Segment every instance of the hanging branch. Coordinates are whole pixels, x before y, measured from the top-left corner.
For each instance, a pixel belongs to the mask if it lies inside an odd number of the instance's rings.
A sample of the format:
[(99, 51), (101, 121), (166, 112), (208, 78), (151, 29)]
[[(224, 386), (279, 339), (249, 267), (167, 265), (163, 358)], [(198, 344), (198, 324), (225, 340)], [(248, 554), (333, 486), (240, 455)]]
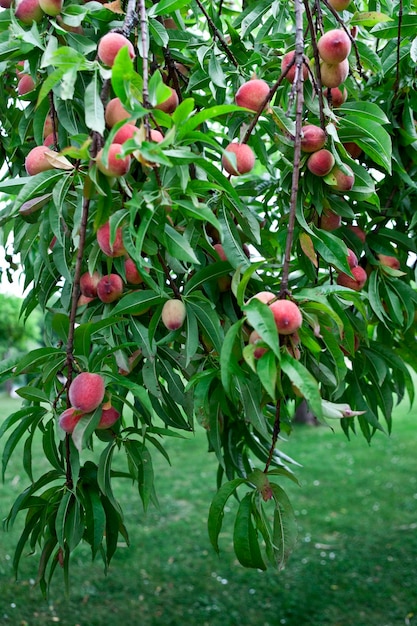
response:
[(213, 37), (217, 38), (222, 48), (226, 55), (236, 68), (239, 68), (239, 65), (237, 61), (220, 31), (217, 28), (215, 24), (203, 5), (200, 0), (196, 0), (196, 3), (204, 15), (211, 30), (213, 34)]
[(284, 297), (288, 291), (289, 270), (292, 250), (298, 193), (300, 172), (302, 127), (302, 122), (304, 98), (303, 89), (303, 75), (302, 68), (304, 44), (303, 31), (303, 17), (302, 12), (303, 0), (295, 0), (295, 24), (296, 28), (295, 35), (296, 39), (295, 54), (296, 71), (295, 75), (296, 93), (296, 119), (293, 170), (289, 217), (285, 252), (280, 292), (279, 297)]

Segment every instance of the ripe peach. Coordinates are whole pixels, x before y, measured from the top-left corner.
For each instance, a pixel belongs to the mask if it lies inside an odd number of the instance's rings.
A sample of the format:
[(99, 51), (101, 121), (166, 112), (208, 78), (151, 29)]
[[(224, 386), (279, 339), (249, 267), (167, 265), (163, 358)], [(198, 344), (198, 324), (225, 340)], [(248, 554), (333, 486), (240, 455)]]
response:
[[(244, 174), (249, 172), (253, 169), (255, 162), (255, 156), (252, 150), (248, 145), (234, 142), (229, 144), (226, 148), (222, 158), (222, 164), (224, 168), (229, 174), (236, 175)], [(227, 152), (235, 154), (236, 167), (228, 157)]]
[[(285, 54), (282, 58), (281, 63), (281, 70), (283, 74), (291, 64), (291, 66), (287, 73), (285, 77), (290, 83), (293, 83), (295, 78), (296, 65), (292, 62), (295, 56), (295, 51), (290, 51)], [(303, 73), (303, 77), (304, 81), (308, 78), (308, 70), (307, 66), (303, 63), (302, 69)]]
[(112, 67), (117, 54), (123, 47), (127, 46), (130, 58), (134, 59), (136, 55), (133, 45), (124, 35), (114, 32), (109, 32), (100, 39), (97, 50), (98, 57), (103, 64), (107, 66)]
[(104, 163), (103, 158), (103, 149), (100, 149), (96, 156), (96, 163), (99, 170), (107, 176), (121, 177), (125, 175), (129, 170), (131, 162), (130, 154), (124, 157), (119, 157), (122, 150), (121, 144), (113, 143), (109, 147), (107, 155), (107, 167)]
[(30, 151), (26, 157), (25, 162), (25, 168), (28, 175), (34, 175), (46, 170), (54, 169), (53, 165), (48, 161), (47, 156), (49, 155), (54, 156), (57, 154), (44, 146), (37, 146)]
[(171, 95), (167, 99), (155, 106), (155, 108), (169, 114), (173, 113), (179, 104), (179, 100), (177, 92), (171, 87), (168, 88), (171, 90)]
[(107, 429), (114, 425), (114, 424), (120, 417), (120, 413), (113, 407), (111, 406), (107, 408), (103, 408), (100, 420), (97, 428), (101, 430), (103, 429)]
[(111, 223), (107, 222), (98, 229), (96, 234), (97, 238), (98, 244), (100, 248), (106, 256), (113, 257), (117, 257), (124, 256), (126, 252), (123, 242), (122, 230), (119, 226), (116, 230), (114, 241), (111, 242), (110, 237), (110, 224)]
[(320, 229), (327, 231), (332, 231), (340, 227), (341, 223), (341, 216), (329, 210), (324, 210), (321, 216), (320, 223)]
[(301, 147), (303, 151), (308, 153), (317, 151), (321, 149), (324, 145), (326, 141), (326, 135), (325, 131), (321, 128), (315, 125), (306, 125), (302, 127), (302, 132)]
[(76, 425), (82, 416), (83, 412), (73, 407), (69, 407), (59, 416), (58, 423), (62, 430), (69, 434), (73, 432)]
[(12, 0), (0, 0), (0, 7), (2, 8), (6, 8), (6, 9), (10, 8)]
[(325, 176), (332, 170), (335, 164), (335, 160), (333, 154), (329, 150), (325, 149), (321, 149), (317, 151), (312, 153), (307, 162), (307, 167), (313, 175), (320, 176), (320, 177)]
[(46, 15), (50, 16), (55, 17), (60, 14), (63, 6), (63, 0), (39, 0), (39, 5)]
[[(253, 330), (250, 335), (249, 338), (248, 343), (251, 344), (256, 344), (263, 341), (261, 336), (257, 331)], [(268, 350), (267, 348), (263, 347), (256, 347), (254, 351), (254, 358), (257, 359), (261, 358)]]
[(329, 4), (337, 11), (341, 11), (347, 8), (352, 0), (328, 0)]
[(338, 285), (350, 288), (356, 291), (360, 291), (364, 286), (366, 282), (367, 278), (366, 271), (359, 265), (352, 268), (351, 271), (354, 277), (348, 276), (350, 275), (344, 273), (340, 273), (337, 277), (337, 283)]
[(274, 316), (275, 321), (279, 334), (288, 335), (293, 333), (301, 327), (302, 323), (302, 315), (298, 306), (292, 301), (283, 299), (279, 299), (270, 304), (270, 308)]
[[(261, 291), (254, 295), (253, 298), (255, 298), (266, 304), (267, 304), (273, 299), (276, 297), (272, 292), (266, 291)], [(251, 298), (248, 302), (250, 302)]]
[(15, 7), (15, 14), (16, 18), (20, 20), (25, 24), (30, 25), (33, 21), (40, 22), (44, 14), (39, 4), (39, 0), (17, 0)]
[(23, 74), (21, 78), (19, 79), (17, 87), (17, 91), (19, 96), (25, 95), (30, 92), (35, 88), (35, 83), (33, 79), (30, 75), (26, 74)]
[(120, 99), (117, 97), (110, 100), (107, 104), (105, 110), (105, 120), (108, 127), (111, 128), (116, 124), (131, 117), (129, 112), (124, 108)]
[(79, 307), (87, 305), (95, 299), (94, 297), (88, 297), (81, 294), (78, 299), (77, 303), (77, 307)]
[(172, 331), (180, 328), (183, 324), (185, 320), (186, 316), (186, 309), (184, 304), (181, 300), (177, 299), (170, 299), (165, 302), (163, 306), (161, 315), (162, 321), (164, 325), (167, 329)]
[(227, 257), (224, 250), (223, 245), (219, 243), (217, 243), (213, 245), (213, 247), (216, 251), (218, 255), (222, 261), (227, 261)]
[(345, 60), (349, 56), (351, 49), (351, 41), (346, 32), (342, 29), (332, 29), (322, 35), (317, 44), (318, 51), (321, 58), (325, 63), (334, 64), (340, 63)]
[[(24, 70), (25, 63), (22, 59), (21, 61), (18, 61), (16, 65), (16, 75), (19, 80), (24, 74), (25, 76), (26, 72)], [(0, 0), (0, 7), (6, 8), (10, 8), (8, 7), (3, 7), (3, 6)], [(6, 0), (7, 2), (10, 0)]]
[(131, 123), (127, 123), (122, 126), (119, 129), (116, 133), (113, 138), (113, 143), (122, 144), (126, 141), (133, 138), (139, 131), (138, 127)]
[(344, 86), (343, 91), (338, 87), (333, 87), (335, 88), (326, 89), (325, 95), (334, 108), (338, 108), (346, 101), (347, 97), (347, 91)]
[(95, 298), (97, 295), (97, 287), (99, 280), (100, 282), (101, 277), (100, 273), (96, 271), (92, 275), (88, 272), (83, 273), (80, 278), (80, 288), (81, 294), (89, 298)]
[(345, 81), (348, 76), (349, 72), (349, 63), (347, 59), (346, 59), (340, 63), (334, 64), (329, 64), (323, 61), (320, 65), (321, 77), (322, 85), (330, 88), (334, 88), (338, 87)]
[(334, 190), (339, 191), (349, 191), (353, 188), (355, 180), (354, 174), (350, 167), (346, 165), (343, 166), (351, 173), (347, 174), (343, 171), (337, 166), (334, 167), (330, 174), (333, 180), (330, 185)]
[(164, 137), (162, 133), (156, 129), (151, 129), (150, 132), (150, 140), (156, 143), (159, 143), (163, 141)]
[(136, 264), (131, 258), (127, 258), (124, 263), (125, 267), (125, 271), (126, 279), (127, 283), (134, 285), (142, 284), (143, 279), (137, 268)]
[(383, 254), (378, 254), (378, 259), (382, 265), (389, 267), (393, 269), (398, 270), (400, 269), (400, 262), (398, 258), (397, 257)]
[(123, 281), (121, 277), (117, 274), (112, 273), (102, 277), (97, 285), (97, 295), (100, 300), (105, 303), (111, 303), (117, 300), (122, 296), (123, 290)]
[(93, 411), (100, 405), (103, 400), (105, 391), (105, 385), (103, 377), (99, 374), (87, 372), (82, 372), (73, 379), (70, 385), (68, 392), (69, 401), (74, 408), (84, 413), (88, 413)]
[(235, 101), (237, 105), (251, 110), (257, 112), (269, 94), (270, 90), (269, 85), (263, 80), (254, 78), (242, 84), (237, 91), (235, 95)]
[(54, 144), (54, 134), (52, 133), (45, 137), (45, 138), (42, 145), (48, 147), (53, 146)]
[(362, 243), (365, 243), (366, 238), (366, 234), (363, 229), (356, 225), (348, 225), (348, 229), (355, 234), (355, 236), (359, 238)]
[(52, 118), (50, 114), (48, 114), (45, 119), (45, 121), (43, 131), (43, 136), (44, 138), (53, 133), (53, 122)]
[(348, 153), (353, 159), (357, 159), (362, 153), (362, 149), (354, 142), (347, 142), (343, 144), (344, 147)]
[(352, 249), (348, 248), (348, 254), (347, 258), (348, 264), (351, 269), (357, 266), (358, 266), (358, 259), (355, 253)]

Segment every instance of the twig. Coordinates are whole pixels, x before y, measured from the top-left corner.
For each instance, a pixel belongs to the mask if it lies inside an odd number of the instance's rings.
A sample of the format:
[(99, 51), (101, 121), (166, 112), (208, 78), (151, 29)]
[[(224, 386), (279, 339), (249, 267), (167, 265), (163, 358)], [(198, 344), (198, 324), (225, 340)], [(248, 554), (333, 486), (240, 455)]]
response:
[(296, 87), (296, 121), (293, 170), (289, 217), (284, 260), (279, 297), (284, 297), (288, 290), (289, 271), (294, 232), (300, 173), (301, 149), (303, 107), (304, 102), (303, 85), (303, 73), (301, 69), (304, 45), (303, 32), (303, 18), (302, 14), (303, 0), (294, 0), (295, 11), (296, 39), (295, 56), (295, 60), (297, 68), (295, 79)]
[(164, 271), (166, 277), (173, 291), (175, 298), (180, 299), (181, 299), (181, 294), (176, 284), (173, 280), (170, 273), (169, 269), (165, 261), (160, 252), (158, 252), (158, 259)]
[(127, 38), (138, 23), (138, 17), (136, 9), (136, 0), (128, 0), (128, 1), (124, 23), (122, 30), (122, 32)]
[(217, 28), (215, 24), (203, 5), (200, 0), (195, 0), (198, 6), (204, 15), (213, 34), (213, 36), (217, 38), (222, 48), (226, 55), (236, 68), (240, 67), (237, 61), (220, 31)]
[(323, 96), (320, 66), (320, 60), (317, 45), (316, 33), (308, 0), (304, 0), (304, 4), (311, 38), (312, 42), (316, 74), (314, 78), (314, 83), (319, 101), (319, 107), (320, 125), (323, 130), (325, 129), (325, 124)]
[(281, 405), (281, 398), (279, 398), (277, 402), (276, 407), (275, 417), (272, 436), (272, 440), (268, 456), (264, 470), (265, 475), (268, 472), (273, 456), (280, 431), (280, 427), (281, 419), (280, 421)]

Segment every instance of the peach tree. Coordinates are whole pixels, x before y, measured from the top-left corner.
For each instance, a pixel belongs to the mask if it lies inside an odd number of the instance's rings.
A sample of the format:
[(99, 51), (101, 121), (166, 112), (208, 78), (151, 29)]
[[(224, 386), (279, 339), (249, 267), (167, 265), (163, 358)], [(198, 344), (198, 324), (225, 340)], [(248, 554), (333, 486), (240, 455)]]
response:
[[(19, 519), (22, 527), (14, 559), (16, 573), (23, 552), (38, 553), (38, 583), (45, 594), (58, 566), (68, 583), (71, 554), (82, 541), (108, 566), (120, 540), (128, 541), (128, 530), (116, 493), (121, 480), (135, 481), (144, 509), (157, 501), (158, 476), (152, 471), (155, 454), (168, 458), (165, 440), (192, 432), (197, 423), (206, 428), (208, 449), (218, 459), (217, 488), (208, 515), (209, 540), (218, 552), (224, 507), (231, 496), (238, 499), (232, 539), (238, 562), (250, 568), (282, 567), (296, 542), (296, 524), (284, 482), (297, 479), (278, 442), (290, 433), (295, 412), (302, 401), (327, 425), (339, 424), (346, 435), (360, 431), (369, 441), (378, 429), (390, 431), (393, 408), (407, 393), (414, 399), (409, 366), (416, 369), (415, 317), (416, 191), (416, 14), (409, 1), (227, 0), (117, 0), (102, 4), (94, 0), (1, 0), (0, 25), (1, 179), (1, 239), (11, 264), (17, 255), (24, 272), (23, 320), (39, 309), (43, 311), (43, 345), (20, 358), (2, 362), (1, 382), (25, 375), (26, 384), (17, 390), (23, 405), (1, 423), (3, 479), (12, 455), (21, 453), (28, 484), (6, 515), (6, 528)], [(42, 446), (46, 464), (40, 469), (31, 462), (34, 442)]]

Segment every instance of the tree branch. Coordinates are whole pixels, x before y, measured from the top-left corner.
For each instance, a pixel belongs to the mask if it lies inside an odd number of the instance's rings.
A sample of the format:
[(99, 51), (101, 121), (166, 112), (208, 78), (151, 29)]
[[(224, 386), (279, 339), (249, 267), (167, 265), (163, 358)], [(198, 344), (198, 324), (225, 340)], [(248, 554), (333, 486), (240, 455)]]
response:
[(230, 49), (221, 32), (217, 28), (215, 24), (203, 5), (200, 0), (196, 0), (196, 4), (197, 4), (204, 15), (211, 30), (213, 34), (213, 36), (217, 38), (222, 48), (226, 55), (236, 68), (239, 68), (239, 64)]

